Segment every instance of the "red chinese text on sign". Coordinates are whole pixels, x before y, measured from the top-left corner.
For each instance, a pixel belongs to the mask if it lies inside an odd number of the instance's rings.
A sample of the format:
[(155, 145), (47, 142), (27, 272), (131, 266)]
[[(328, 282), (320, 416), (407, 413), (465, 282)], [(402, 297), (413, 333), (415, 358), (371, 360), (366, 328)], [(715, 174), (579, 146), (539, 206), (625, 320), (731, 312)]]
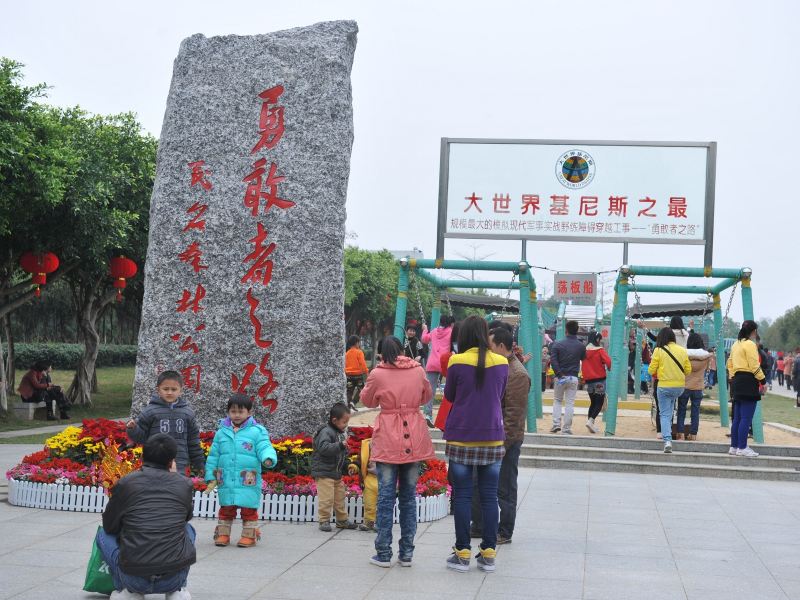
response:
[(628, 204), (626, 196), (609, 196), (609, 204), (608, 215), (610, 216), (614, 215), (622, 217), (626, 217)]
[(581, 290), (581, 285), (580, 281), (574, 280), (570, 282), (570, 293), (575, 294), (580, 294)]
[(509, 193), (504, 196), (501, 194), (495, 194), (494, 199), (493, 197), (494, 211), (496, 213), (510, 213), (510, 197)]
[(284, 121), (284, 106), (275, 106), (284, 91), (283, 85), (277, 85), (260, 93), (259, 97), (262, 101), (259, 123), (260, 138), (251, 151), (251, 155), (264, 148), (271, 150), (278, 144), (285, 130)]
[(209, 169), (204, 168), (205, 162), (201, 160), (188, 163), (188, 165), (191, 169), (191, 180), (190, 187), (200, 184), (206, 191), (210, 191), (213, 187), (211, 182), (206, 178), (213, 174)]
[(594, 196), (581, 196), (580, 202), (579, 215), (592, 216), (598, 216), (598, 197)]
[(565, 280), (558, 280), (557, 285), (557, 289), (559, 294), (566, 294), (568, 290), (567, 281)]
[[(283, 209), (292, 208), (296, 203), (278, 197), (278, 185), (285, 180), (285, 176), (277, 176), (277, 163), (271, 163), (266, 182), (262, 182), (266, 171), (266, 159), (261, 158), (253, 163), (253, 171), (242, 180), (248, 183), (244, 198), (244, 205), (251, 210), (252, 216), (257, 216), (262, 198), (266, 200), (265, 213), (273, 206)], [(262, 183), (266, 190), (262, 191)]]
[(529, 209), (531, 214), (535, 215), (540, 207), (540, 202), (539, 195), (527, 194), (522, 194), (522, 200), (523, 204), (522, 207), (522, 214), (529, 214)]
[(244, 263), (251, 262), (253, 263), (245, 275), (241, 278), (241, 283), (260, 283), (265, 286), (271, 281), (273, 266), (273, 262), (269, 257), (276, 248), (276, 244), (273, 242), (268, 245), (264, 245), (267, 235), (267, 231), (260, 222), (257, 225), (257, 235), (249, 241), (254, 245), (253, 251), (242, 261)]
[(593, 286), (593, 282), (589, 280), (585, 280), (583, 283), (583, 293), (586, 294), (593, 294), (594, 292)]
[(640, 204), (647, 206), (638, 211), (637, 216), (642, 218), (642, 216), (655, 218), (657, 215), (651, 211), (655, 206), (658, 200), (647, 197), (639, 200)]
[(569, 214), (568, 203), (569, 196), (565, 195), (552, 195), (550, 197), (551, 201), (550, 214), (564, 216)]
[(480, 213), (482, 213), (482, 210), (478, 204), (478, 201), (482, 199), (481, 197), (477, 197), (474, 191), (471, 196), (464, 198), (469, 201), (468, 205), (464, 210), (465, 213), (469, 211), (473, 207)]
[(208, 205), (195, 202), (186, 212), (192, 216), (188, 224), (184, 227), (183, 232), (187, 232), (191, 229), (196, 229), (201, 231), (205, 230), (206, 221), (202, 218), (207, 210), (208, 209)]
[(668, 217), (687, 218), (687, 202), (685, 197), (670, 197), (668, 208)]

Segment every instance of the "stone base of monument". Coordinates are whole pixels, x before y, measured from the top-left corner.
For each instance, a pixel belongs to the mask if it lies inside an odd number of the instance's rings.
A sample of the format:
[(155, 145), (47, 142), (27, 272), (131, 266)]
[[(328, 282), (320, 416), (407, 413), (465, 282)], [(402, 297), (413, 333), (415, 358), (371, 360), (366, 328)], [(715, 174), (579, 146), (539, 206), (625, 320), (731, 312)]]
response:
[[(8, 500), (11, 505), (34, 508), (78, 512), (101, 513), (109, 500), (103, 487), (37, 483), (8, 479)], [(294, 496), (273, 494), (263, 496), (259, 512), (262, 520), (306, 522), (314, 522), (317, 518), (317, 496)], [(449, 513), (449, 498), (447, 494), (433, 496), (417, 496), (417, 522), (429, 522), (445, 518)], [(219, 507), (216, 491), (209, 495), (199, 492), (194, 492), (194, 517), (216, 518)], [(361, 497), (348, 497), (346, 501), (346, 507), (351, 520), (358, 522), (363, 522), (363, 501)], [(398, 508), (395, 504), (394, 522), (398, 522)]]

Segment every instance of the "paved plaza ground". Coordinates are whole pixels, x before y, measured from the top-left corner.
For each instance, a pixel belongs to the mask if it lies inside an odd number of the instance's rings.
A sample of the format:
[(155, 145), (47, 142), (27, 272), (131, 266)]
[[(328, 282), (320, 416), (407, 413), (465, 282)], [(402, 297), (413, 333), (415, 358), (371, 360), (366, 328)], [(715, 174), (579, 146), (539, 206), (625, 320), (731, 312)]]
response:
[[(560, 600), (785, 599), (800, 599), (800, 487), (793, 483), (551, 470), (523, 470), (520, 475), (520, 511), (513, 543), (499, 548), (497, 572), (486, 575), (474, 569), (466, 575), (445, 570), (444, 561), (454, 540), (452, 518), (419, 526), (413, 568), (380, 569), (366, 563), (372, 552), (372, 534), (350, 531), (324, 535), (312, 524), (266, 523), (263, 542), (254, 549), (216, 548), (211, 541), (213, 520), (194, 519), (198, 534), (198, 562), (191, 570), (189, 585), (194, 599), (357, 599), (412, 600), (454, 598), (496, 600), (515, 598)], [(103, 598), (81, 592), (87, 558), (100, 515), (19, 508), (7, 504), (4, 489), (0, 489), (0, 598), (29, 599)], [(0, 445), (0, 467), (4, 471), (38, 446)]]

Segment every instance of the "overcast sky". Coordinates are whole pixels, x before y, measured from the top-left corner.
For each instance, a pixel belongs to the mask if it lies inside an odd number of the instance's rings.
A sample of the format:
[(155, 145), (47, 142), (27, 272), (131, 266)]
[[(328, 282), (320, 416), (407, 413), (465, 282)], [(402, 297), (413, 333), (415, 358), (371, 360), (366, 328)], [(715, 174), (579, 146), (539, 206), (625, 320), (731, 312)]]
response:
[[(24, 62), (27, 81), (50, 84), (49, 103), (65, 106), (78, 104), (95, 113), (136, 112), (147, 131), (159, 136), (175, 56), (182, 39), (190, 35), (257, 34), (334, 19), (356, 19), (360, 28), (353, 72), (355, 135), (349, 191), (347, 227), (362, 248), (423, 249), (427, 258), (435, 255), (440, 137), (466, 137), (550, 139), (718, 141), (714, 266), (752, 268), (756, 317), (776, 317), (800, 302), (797, 193), (791, 180), (797, 171), (800, 130), (797, 24), (800, 20), (800, 3), (792, 0), (635, 2), (631, 0), (495, 2), (450, 1), (398, 2), (293, 1), (280, 3), (196, 0), (124, 3), (52, 0), (6, 3), (0, 23), (0, 54)], [(620, 244), (529, 242), (528, 258), (531, 264), (572, 271), (617, 269), (623, 258)], [(631, 246), (631, 264), (704, 266), (702, 246)], [(446, 257), (475, 253), (496, 260), (519, 260), (520, 243), (449, 240)], [(539, 289), (552, 293), (553, 274), (536, 270)], [(693, 300), (684, 296), (660, 297), (648, 293), (643, 302)], [(731, 315), (741, 320), (741, 304), (736, 300)]]

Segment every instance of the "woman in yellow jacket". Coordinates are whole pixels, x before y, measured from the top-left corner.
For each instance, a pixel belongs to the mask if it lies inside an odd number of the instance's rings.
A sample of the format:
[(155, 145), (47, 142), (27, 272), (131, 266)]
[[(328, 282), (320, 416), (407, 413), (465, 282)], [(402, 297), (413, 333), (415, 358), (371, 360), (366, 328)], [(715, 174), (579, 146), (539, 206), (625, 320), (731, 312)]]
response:
[(661, 429), (664, 441), (664, 453), (672, 453), (672, 439), (671, 435), (673, 414), (676, 401), (684, 391), (686, 375), (691, 374), (691, 364), (686, 350), (677, 344), (674, 331), (668, 327), (664, 327), (659, 333), (656, 340), (656, 348), (653, 354), (648, 371), (650, 375), (658, 379), (658, 390), (657, 399), (660, 416)]
[(728, 373), (731, 380), (731, 390), (734, 406), (734, 413), (731, 431), (731, 440), (729, 454), (751, 458), (756, 458), (758, 454), (747, 446), (748, 433), (751, 426), (757, 403), (761, 399), (760, 386), (765, 385), (766, 379), (760, 365), (760, 359), (756, 342), (758, 325), (753, 320), (745, 320), (738, 335), (738, 340), (732, 347), (727, 364)]

